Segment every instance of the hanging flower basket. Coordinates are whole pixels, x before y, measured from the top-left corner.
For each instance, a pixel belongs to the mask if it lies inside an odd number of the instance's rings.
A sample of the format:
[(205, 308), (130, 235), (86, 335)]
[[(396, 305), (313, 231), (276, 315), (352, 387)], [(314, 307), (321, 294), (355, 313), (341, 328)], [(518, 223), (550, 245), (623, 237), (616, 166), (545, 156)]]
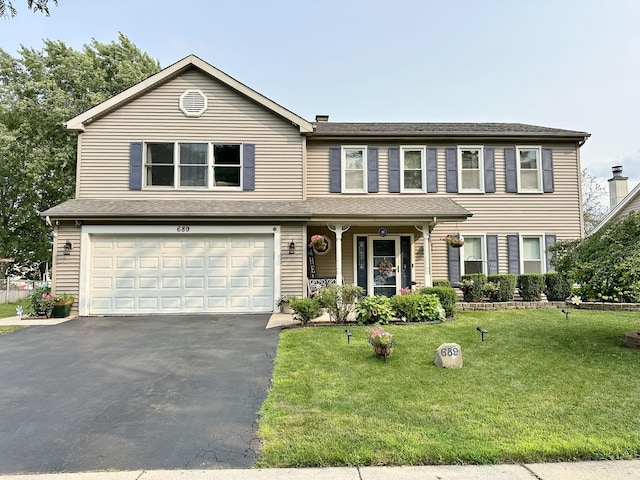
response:
[(464, 239), (462, 235), (460, 234), (452, 234), (447, 236), (442, 239), (444, 241), (449, 245), (455, 248), (459, 248), (463, 246), (464, 244)]
[(311, 236), (310, 241), (311, 245), (315, 252), (322, 254), (327, 252), (329, 248), (329, 242), (327, 238), (323, 235), (319, 234), (314, 234), (316, 235)]

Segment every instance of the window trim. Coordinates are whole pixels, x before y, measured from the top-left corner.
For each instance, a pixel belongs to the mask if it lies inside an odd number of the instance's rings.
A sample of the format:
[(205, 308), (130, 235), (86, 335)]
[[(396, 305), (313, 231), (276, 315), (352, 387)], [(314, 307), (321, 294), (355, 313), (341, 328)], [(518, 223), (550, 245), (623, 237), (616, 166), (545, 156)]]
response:
[[(400, 146), (400, 193), (426, 193), (427, 189), (426, 160), (426, 146), (407, 145), (403, 146)], [(418, 189), (414, 188), (405, 188), (405, 182), (404, 171), (405, 173), (404, 154), (407, 151), (421, 151), (421, 178), (422, 188)]]
[(486, 234), (482, 233), (474, 234), (476, 233), (464, 233), (465, 245), (461, 247), (460, 264), (461, 262), (460, 269), (461, 275), (466, 275), (465, 266), (466, 257), (465, 254), (465, 249), (466, 241), (470, 238), (480, 238), (481, 244), (481, 249), (483, 256), (481, 260), (482, 262), (482, 273), (486, 275), (488, 267), (488, 254), (487, 249)]
[(519, 236), (519, 256), (520, 270), (521, 274), (524, 274), (524, 264), (525, 260), (524, 255), (524, 240), (528, 238), (535, 238), (539, 240), (540, 252), (540, 258), (541, 270), (539, 273), (543, 274), (547, 273), (546, 264), (546, 245), (545, 234), (541, 233), (528, 233), (524, 234), (520, 233)]
[[(368, 149), (366, 145), (343, 145), (341, 148), (341, 193), (368, 193), (368, 154), (367, 156)], [(346, 175), (347, 169), (346, 150), (361, 150), (363, 157), (362, 177), (363, 181), (362, 189), (348, 189), (346, 183)], [(349, 171), (358, 171), (353, 169)]]
[[(458, 193), (485, 193), (484, 174), (484, 145), (457, 145), (457, 161), (459, 185)], [(478, 167), (479, 173), (479, 183), (478, 188), (464, 188), (463, 183), (462, 173), (464, 170), (462, 164), (462, 150), (471, 150), (473, 149), (478, 150), (479, 152), (479, 163)]]
[[(515, 147), (516, 151), (517, 188), (518, 193), (543, 193), (542, 162), (542, 147), (539, 145), (521, 145)], [(521, 171), (520, 152), (523, 150), (536, 150), (537, 154), (537, 171), (538, 189), (526, 189), (522, 187), (521, 180), (522, 176)]]
[[(142, 167), (143, 173), (142, 190), (157, 190), (196, 191), (214, 191), (218, 190), (231, 191), (242, 191), (244, 179), (244, 143), (235, 141), (209, 141), (187, 140), (149, 140), (142, 142)], [(207, 170), (206, 176), (207, 186), (180, 186), (180, 144), (207, 144), (207, 162), (206, 166)], [(174, 179), (172, 186), (152, 185), (148, 185), (148, 170), (152, 165), (148, 163), (147, 144), (173, 144), (173, 157)], [(240, 164), (238, 166), (240, 174), (238, 186), (216, 186), (214, 183), (214, 145), (239, 145)]]

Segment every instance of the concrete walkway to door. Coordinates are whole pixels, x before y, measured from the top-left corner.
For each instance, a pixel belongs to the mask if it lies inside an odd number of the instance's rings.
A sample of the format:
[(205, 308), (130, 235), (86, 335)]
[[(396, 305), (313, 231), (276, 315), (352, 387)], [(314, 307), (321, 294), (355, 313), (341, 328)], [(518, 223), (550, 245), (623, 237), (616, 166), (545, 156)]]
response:
[(255, 434), (257, 414), (268, 389), (280, 329), (264, 329), (270, 315), (216, 315), (79, 318), (54, 327), (32, 326), (0, 337), (0, 433), (0, 474), (72, 472), (104, 470), (245, 468), (253, 465), (259, 447)]

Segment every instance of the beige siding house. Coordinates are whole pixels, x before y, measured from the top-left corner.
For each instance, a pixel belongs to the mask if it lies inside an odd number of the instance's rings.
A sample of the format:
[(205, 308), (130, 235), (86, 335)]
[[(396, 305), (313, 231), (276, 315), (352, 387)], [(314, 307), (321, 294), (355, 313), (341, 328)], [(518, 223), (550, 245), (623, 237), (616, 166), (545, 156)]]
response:
[(635, 187), (631, 192), (628, 192), (628, 178), (622, 175), (622, 166), (618, 165), (612, 167), (612, 178), (608, 179), (609, 187), (610, 211), (601, 221), (589, 234), (590, 235), (602, 229), (611, 222), (622, 218), (633, 212), (640, 211), (640, 184)]
[[(273, 312), (281, 295), (308, 296), (311, 284), (334, 281), (358, 284), (370, 295), (392, 295), (407, 287), (430, 285), (434, 279), (448, 279), (455, 284), (464, 273), (545, 272), (550, 268), (546, 248), (560, 239), (580, 238), (582, 232), (579, 149), (589, 133), (519, 124), (335, 123), (323, 117), (307, 121), (192, 55), (66, 123), (78, 136), (77, 197), (43, 213), (55, 230), (53, 284), (55, 291), (78, 292), (78, 312), (82, 315), (128, 315), (158, 313)], [(457, 249), (441, 240), (449, 234), (463, 235), (465, 244)]]

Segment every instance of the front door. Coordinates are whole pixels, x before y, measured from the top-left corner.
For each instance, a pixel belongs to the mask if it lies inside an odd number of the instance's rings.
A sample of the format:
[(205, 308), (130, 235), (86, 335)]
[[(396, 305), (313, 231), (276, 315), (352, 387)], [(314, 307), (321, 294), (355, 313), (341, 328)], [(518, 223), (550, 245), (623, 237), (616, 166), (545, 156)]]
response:
[(368, 295), (382, 295), (390, 297), (398, 293), (401, 285), (401, 271), (399, 265), (400, 237), (386, 237), (383, 239), (370, 237), (370, 243), (369, 247), (370, 257), (369, 265), (370, 265), (368, 288)]

